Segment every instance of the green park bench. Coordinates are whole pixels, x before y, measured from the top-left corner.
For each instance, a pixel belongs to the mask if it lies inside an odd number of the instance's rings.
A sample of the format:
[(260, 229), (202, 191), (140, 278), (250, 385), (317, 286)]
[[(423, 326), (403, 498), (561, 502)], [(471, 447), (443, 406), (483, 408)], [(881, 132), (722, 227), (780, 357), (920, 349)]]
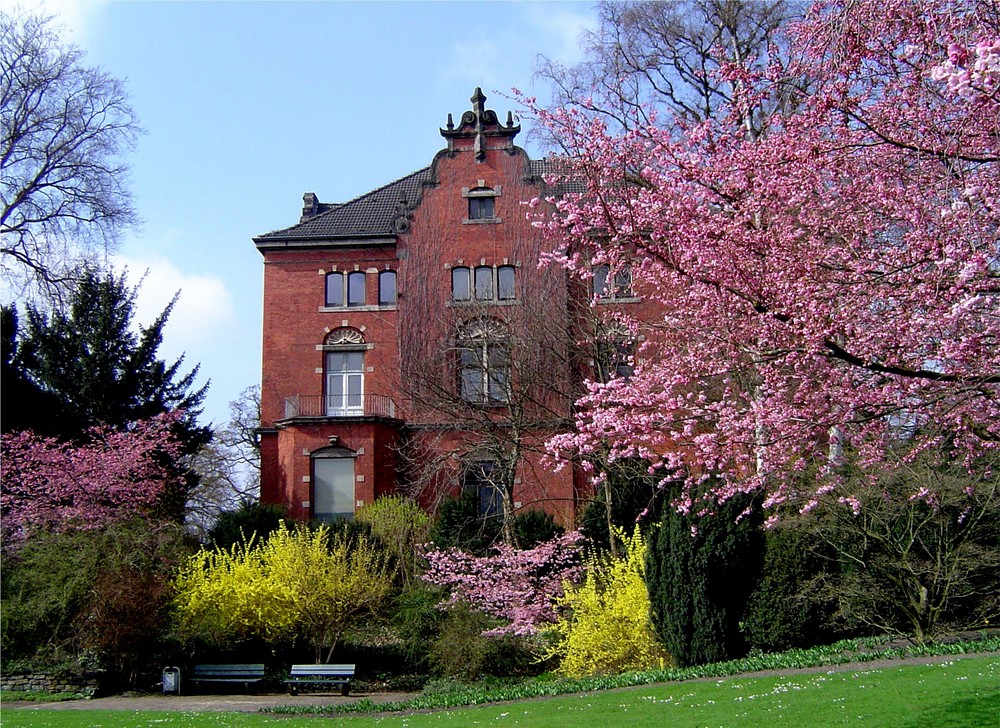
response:
[(291, 667), (289, 678), (284, 681), (288, 686), (289, 693), (294, 696), (298, 694), (300, 685), (340, 685), (341, 694), (345, 696), (349, 693), (351, 679), (355, 671), (355, 664), (296, 664)]

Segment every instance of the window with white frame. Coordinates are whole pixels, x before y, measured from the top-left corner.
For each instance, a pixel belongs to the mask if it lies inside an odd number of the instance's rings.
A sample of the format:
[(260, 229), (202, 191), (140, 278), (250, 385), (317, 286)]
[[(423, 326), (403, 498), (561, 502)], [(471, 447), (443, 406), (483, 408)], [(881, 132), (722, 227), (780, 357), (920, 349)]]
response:
[(365, 343), (361, 332), (356, 329), (345, 327), (330, 332), (324, 343), (324, 415), (331, 417), (356, 416), (364, 414), (364, 356)]

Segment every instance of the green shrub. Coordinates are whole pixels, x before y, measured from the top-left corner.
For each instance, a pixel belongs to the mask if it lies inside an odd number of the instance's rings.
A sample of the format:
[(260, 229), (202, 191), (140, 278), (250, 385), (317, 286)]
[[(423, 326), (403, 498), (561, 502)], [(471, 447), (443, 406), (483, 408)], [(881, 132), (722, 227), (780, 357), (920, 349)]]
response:
[(392, 624), (395, 635), (400, 639), (407, 663), (415, 670), (430, 670), (432, 649), (445, 616), (438, 606), (447, 595), (439, 588), (417, 581), (410, 587), (402, 591), (395, 600), (392, 618)]
[(759, 577), (763, 556), (763, 535), (756, 515), (737, 519), (750, 503), (747, 497), (735, 497), (708, 516), (685, 515), (668, 508), (651, 540), (647, 557), (646, 575), (654, 627), (664, 647), (680, 667), (732, 659), (746, 655), (747, 645), (740, 629), (747, 601)]
[[(659, 491), (658, 478), (649, 474), (647, 461), (636, 458), (617, 461), (607, 467), (606, 478), (592, 500), (585, 507), (580, 519), (580, 530), (594, 548), (600, 551), (610, 550), (615, 528), (626, 534), (631, 533), (641, 516), (644, 523), (655, 521)], [(610, 510), (608, 506), (609, 498), (611, 502)]]
[(749, 601), (744, 628), (750, 647), (765, 652), (775, 652), (829, 643), (835, 639), (834, 621), (837, 609), (836, 603), (826, 594), (825, 583), (837, 568), (834, 554), (808, 529), (786, 524), (766, 533), (762, 576)]
[(249, 501), (241, 504), (238, 509), (221, 513), (208, 534), (208, 541), (210, 545), (223, 550), (229, 550), (233, 545), (244, 542), (254, 536), (260, 540), (265, 540), (270, 533), (278, 528), (281, 522), (286, 516), (286, 510), (283, 506), (262, 504), (256, 501)]
[[(488, 555), (492, 546), (501, 541), (502, 522), (499, 516), (482, 517), (479, 512), (480, 504), (478, 492), (468, 490), (456, 498), (447, 498), (440, 505), (430, 533), (430, 541), (438, 548), (457, 548), (478, 556)], [(564, 532), (547, 512), (537, 510), (526, 510), (518, 513), (514, 518), (513, 529), (519, 548), (529, 549)]]
[(369, 525), (374, 535), (378, 536), (393, 553), (398, 581), (405, 586), (415, 582), (420, 566), (420, 556), (423, 546), (428, 540), (431, 527), (431, 519), (419, 505), (411, 500), (396, 495), (379, 498), (374, 502), (359, 509), (355, 515), (355, 520)]
[(528, 550), (544, 542), (552, 540), (562, 534), (564, 530), (556, 524), (552, 516), (546, 512), (538, 510), (520, 511), (515, 517), (513, 527), (519, 548)]
[(102, 530), (35, 534), (16, 554), (4, 560), (2, 615), (2, 643), (5, 668), (17, 662), (19, 671), (28, 668), (44, 671), (73, 664), (104, 668), (110, 687), (140, 687), (155, 674), (165, 652), (171, 648), (169, 612), (169, 583), (172, 571), (188, 551), (179, 527), (172, 523), (153, 526), (144, 522), (119, 523)]
[(466, 682), (473, 682), (488, 676), (507, 676), (524, 675), (539, 671), (534, 653), (525, 639), (511, 635), (497, 636), (485, 636), (484, 632), (496, 626), (496, 622), (486, 615), (472, 609), (467, 605), (460, 603), (447, 609), (438, 634), (431, 647), (430, 658), (433, 672), (438, 676)]

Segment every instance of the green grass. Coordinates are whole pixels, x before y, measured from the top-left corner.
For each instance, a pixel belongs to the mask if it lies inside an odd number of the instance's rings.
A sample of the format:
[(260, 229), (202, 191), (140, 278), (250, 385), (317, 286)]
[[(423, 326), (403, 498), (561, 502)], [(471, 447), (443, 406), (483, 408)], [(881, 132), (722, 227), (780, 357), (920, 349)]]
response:
[(4, 728), (51, 728), (91, 726), (105, 728), (214, 727), (299, 726), (341, 725), (350, 728), (423, 728), (433, 726), (517, 725), (538, 728), (607, 725), (667, 728), (674, 726), (811, 726), (866, 725), (894, 728), (995, 726), (1000, 720), (1000, 658), (993, 655), (952, 660), (932, 665), (905, 665), (840, 672), (826, 671), (783, 677), (742, 677), (653, 685), (475, 707), (402, 715), (359, 715), (325, 718), (258, 714), (55, 710), (43, 709), (3, 710), (0, 719)]

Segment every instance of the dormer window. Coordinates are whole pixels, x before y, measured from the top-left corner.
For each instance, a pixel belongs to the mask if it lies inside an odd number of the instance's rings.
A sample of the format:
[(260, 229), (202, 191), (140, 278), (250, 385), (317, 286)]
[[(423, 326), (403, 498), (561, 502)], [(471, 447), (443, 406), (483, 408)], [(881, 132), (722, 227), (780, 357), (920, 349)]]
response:
[(498, 223), (502, 221), (496, 216), (495, 200), (501, 193), (499, 186), (495, 189), (485, 186), (485, 180), (479, 180), (478, 186), (471, 188), (463, 188), (462, 195), (467, 199), (468, 207), (468, 215), (463, 223)]

